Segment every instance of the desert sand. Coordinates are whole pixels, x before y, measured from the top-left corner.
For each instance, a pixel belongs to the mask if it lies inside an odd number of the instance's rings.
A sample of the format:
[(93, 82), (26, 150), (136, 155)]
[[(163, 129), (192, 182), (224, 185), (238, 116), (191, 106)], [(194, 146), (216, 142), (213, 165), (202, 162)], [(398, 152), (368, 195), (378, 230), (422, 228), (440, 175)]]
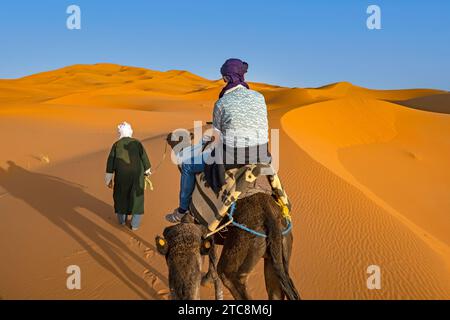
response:
[[(0, 80), (0, 132), (1, 136), (0, 171), (0, 210), (3, 220), (0, 226), (0, 299), (168, 299), (167, 269), (164, 259), (155, 252), (154, 239), (167, 225), (163, 216), (177, 206), (179, 173), (168, 157), (162, 162), (165, 133), (177, 128), (192, 128), (194, 120), (210, 121), (214, 103), (223, 83), (205, 79), (185, 71), (162, 72), (111, 64), (77, 65), (13, 80)], [(370, 90), (342, 82), (318, 88), (288, 88), (252, 82), (251, 87), (263, 93), (268, 103), (270, 127), (280, 129), (280, 176), (293, 204), (294, 250), (290, 271), (303, 299), (450, 299), (450, 170), (450, 118), (447, 92), (427, 89), (401, 90)], [(136, 233), (117, 225), (113, 213), (111, 192), (103, 183), (106, 158), (111, 144), (117, 139), (115, 126), (123, 120), (132, 124), (137, 138), (143, 141), (154, 167), (161, 164), (152, 177), (155, 191), (147, 191), (146, 211), (142, 227)], [(254, 298), (266, 299), (262, 268), (260, 263), (248, 283)], [(81, 267), (81, 290), (68, 290), (66, 269), (70, 264)], [(367, 290), (368, 265), (379, 265), (382, 273), (381, 290)], [(202, 288), (202, 298), (213, 299), (213, 289)]]

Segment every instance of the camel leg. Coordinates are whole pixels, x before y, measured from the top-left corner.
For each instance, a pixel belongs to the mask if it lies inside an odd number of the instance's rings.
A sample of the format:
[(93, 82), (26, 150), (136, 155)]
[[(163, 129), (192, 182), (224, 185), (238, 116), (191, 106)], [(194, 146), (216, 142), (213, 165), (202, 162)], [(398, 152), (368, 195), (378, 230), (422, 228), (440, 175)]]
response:
[(220, 270), (219, 274), (225, 286), (229, 289), (235, 300), (251, 300), (250, 296), (247, 289), (247, 283), (248, 277), (250, 273), (256, 265), (260, 257), (257, 259), (250, 259), (253, 261), (248, 261), (245, 265), (243, 269), (238, 271), (224, 270)]
[(264, 238), (242, 239), (238, 240), (241, 237), (237, 237), (238, 242), (233, 242), (239, 247), (230, 248), (224, 247), (219, 263), (218, 268), (219, 275), (222, 280), (224, 285), (228, 288), (233, 296), (237, 300), (250, 300), (251, 298), (247, 289), (247, 284), (248, 276), (265, 253), (266, 247)]
[(213, 247), (210, 252), (208, 256), (209, 260), (208, 269), (207, 273), (202, 277), (201, 286), (206, 286), (210, 283), (214, 281), (214, 276), (216, 272), (217, 268), (217, 252), (215, 251), (219, 250), (215, 247)]
[(278, 277), (277, 277), (274, 269), (273, 266), (272, 260), (269, 258), (265, 258), (264, 261), (264, 270), (266, 290), (268, 295), (269, 300), (284, 300), (285, 296), (280, 284)]
[(217, 270), (217, 253), (218, 249), (215, 245), (209, 252), (209, 266), (207, 274), (202, 278), (201, 283), (202, 286), (206, 286), (208, 283), (212, 282), (214, 286), (215, 290), (215, 299), (218, 300), (223, 300), (223, 288), (222, 283), (218, 275)]

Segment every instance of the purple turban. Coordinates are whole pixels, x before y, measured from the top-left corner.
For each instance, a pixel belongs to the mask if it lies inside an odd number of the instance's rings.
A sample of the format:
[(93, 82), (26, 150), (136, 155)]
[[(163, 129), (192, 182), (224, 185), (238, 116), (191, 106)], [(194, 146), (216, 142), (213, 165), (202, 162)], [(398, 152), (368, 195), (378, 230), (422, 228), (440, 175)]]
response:
[(248, 64), (238, 59), (228, 59), (221, 68), (221, 75), (227, 79), (227, 84), (222, 90), (218, 98), (222, 98), (226, 91), (239, 85), (243, 85), (244, 87), (249, 88), (248, 84), (245, 82), (244, 75), (248, 69)]

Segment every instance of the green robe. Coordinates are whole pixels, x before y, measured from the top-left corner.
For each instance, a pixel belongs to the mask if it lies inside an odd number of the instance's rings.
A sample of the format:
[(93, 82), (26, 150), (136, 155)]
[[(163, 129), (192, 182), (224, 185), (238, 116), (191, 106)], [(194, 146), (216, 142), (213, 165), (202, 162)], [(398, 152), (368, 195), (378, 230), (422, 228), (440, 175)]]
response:
[(114, 190), (113, 195), (115, 212), (119, 214), (135, 214), (139, 215), (144, 213), (144, 174), (151, 166), (149, 159), (143, 146), (140, 141), (132, 138), (125, 137), (114, 143), (108, 156), (106, 173), (114, 173)]

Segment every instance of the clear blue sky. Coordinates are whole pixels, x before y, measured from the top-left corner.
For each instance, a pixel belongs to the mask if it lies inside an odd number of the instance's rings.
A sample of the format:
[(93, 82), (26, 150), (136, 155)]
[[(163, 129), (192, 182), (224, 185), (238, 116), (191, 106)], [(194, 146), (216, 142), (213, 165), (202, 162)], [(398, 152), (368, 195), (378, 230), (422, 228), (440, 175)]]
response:
[[(215, 0), (71, 0), (1, 0), (0, 5), (0, 78), (13, 78), (74, 64), (106, 62), (144, 67), (158, 70), (183, 69), (211, 79), (219, 78), (219, 69), (225, 58), (236, 57), (246, 60), (250, 65), (248, 80), (296, 87), (313, 87), (339, 81), (349, 81), (358, 85), (374, 88), (413, 88), (422, 87), (450, 90), (450, 0), (308, 0), (257, 0), (253, 1)], [(66, 29), (66, 8), (71, 4), (80, 5), (82, 13), (82, 29), (73, 31)], [(382, 30), (368, 30), (366, 26), (366, 10), (369, 4), (380, 5), (382, 12)]]

